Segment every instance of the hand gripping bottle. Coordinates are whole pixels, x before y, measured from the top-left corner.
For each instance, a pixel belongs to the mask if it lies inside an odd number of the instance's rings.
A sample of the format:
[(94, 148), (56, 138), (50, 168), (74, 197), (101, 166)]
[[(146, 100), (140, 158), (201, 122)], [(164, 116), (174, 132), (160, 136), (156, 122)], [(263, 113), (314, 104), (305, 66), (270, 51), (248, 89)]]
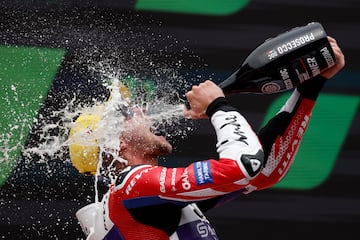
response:
[(321, 73), (335, 64), (335, 56), (328, 40), (327, 35), (322, 25), (316, 22), (312, 22), (304, 26), (294, 28), (267, 40), (251, 52), (240, 67), (227, 79), (217, 85), (223, 89), (225, 94), (236, 93), (252, 93), (267, 94), (285, 91), (293, 88), (297, 86), (301, 83)]

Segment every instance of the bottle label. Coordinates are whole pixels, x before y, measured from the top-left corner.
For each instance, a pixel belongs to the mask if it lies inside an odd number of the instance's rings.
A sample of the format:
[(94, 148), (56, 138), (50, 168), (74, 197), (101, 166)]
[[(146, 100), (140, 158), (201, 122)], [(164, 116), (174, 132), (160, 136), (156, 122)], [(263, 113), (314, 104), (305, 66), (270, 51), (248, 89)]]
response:
[(292, 89), (294, 87), (293, 82), (291, 79), (290, 74), (289, 68), (286, 66), (283, 67), (278, 70), (280, 75), (280, 79), (282, 79), (284, 83), (285, 89)]
[(281, 90), (281, 86), (278, 83), (274, 82), (269, 82), (262, 85), (261, 90), (262, 93), (266, 93), (267, 94), (279, 92)]
[(269, 51), (270, 54), (268, 56), (269, 60), (273, 60), (274, 57), (278, 57), (279, 56), (295, 50), (306, 44), (308, 44), (316, 39), (313, 33), (311, 32), (308, 34), (303, 35), (291, 40), (284, 43), (278, 46), (273, 50)]
[(293, 87), (298, 85), (307, 80), (320, 74), (321, 72), (335, 64), (334, 58), (329, 49), (330, 48), (329, 44), (325, 44), (312, 51), (297, 58), (277, 69), (278, 78), (284, 80), (284, 87), (282, 90), (292, 89)]
[(328, 67), (331, 67), (335, 65), (335, 60), (330, 51), (332, 51), (332, 49), (329, 49), (329, 46), (324, 46), (324, 47), (320, 49), (320, 52), (323, 57), (325, 60)]

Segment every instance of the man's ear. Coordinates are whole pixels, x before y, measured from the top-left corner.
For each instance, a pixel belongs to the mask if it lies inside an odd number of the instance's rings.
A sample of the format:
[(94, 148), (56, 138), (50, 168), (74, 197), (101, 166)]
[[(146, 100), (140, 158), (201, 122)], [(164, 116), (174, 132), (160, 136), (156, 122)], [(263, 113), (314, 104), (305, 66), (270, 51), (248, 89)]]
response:
[(121, 139), (120, 140), (120, 151), (127, 149), (128, 144), (124, 141)]

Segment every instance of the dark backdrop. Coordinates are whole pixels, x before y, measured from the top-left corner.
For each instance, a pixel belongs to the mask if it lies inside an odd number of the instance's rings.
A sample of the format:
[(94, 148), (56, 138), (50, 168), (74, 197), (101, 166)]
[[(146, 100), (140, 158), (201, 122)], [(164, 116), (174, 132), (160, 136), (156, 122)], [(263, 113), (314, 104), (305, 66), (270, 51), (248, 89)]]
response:
[[(182, 77), (193, 83), (208, 78), (219, 81), (229, 75), (242, 61), (250, 51), (268, 38), (297, 26), (304, 25), (309, 22), (318, 21), (323, 24), (329, 35), (335, 36), (346, 57), (346, 67), (336, 78), (329, 81), (324, 89), (326, 93), (359, 96), (360, 90), (359, 52), (360, 28), (359, 16), (360, 4), (356, 1), (344, 0), (316, 1), (252, 0), (242, 9), (228, 15), (215, 15), (135, 9), (135, 2), (131, 1), (0, 1), (0, 44), (65, 49), (66, 53), (51, 89), (41, 111), (45, 113), (62, 106), (62, 100), (73, 91), (77, 91), (82, 99), (103, 96), (102, 89), (97, 88), (93, 76), (86, 71), (88, 62), (102, 61), (111, 55), (111, 65), (121, 64), (134, 74), (150, 75), (154, 72), (143, 66), (154, 60), (159, 67), (175, 68)], [(231, 203), (209, 212), (208, 216), (215, 226), (221, 239), (259, 238), (294, 239), (331, 238), (358, 239), (358, 227), (360, 223), (360, 196), (357, 185), (360, 181), (359, 145), (360, 139), (360, 115), (358, 109), (330, 174), (323, 184), (313, 189), (303, 190), (275, 188), (241, 197)], [(52, 159), (45, 164), (34, 161), (25, 163), (23, 155), (8, 180), (1, 188), (0, 201), (0, 236), (4, 239), (84, 239), (83, 235), (75, 217), (76, 210), (94, 200), (93, 179), (80, 175), (63, 159)], [(164, 164), (181, 164), (215, 155), (213, 148), (215, 141), (207, 122), (198, 125), (195, 132), (187, 138), (172, 139), (177, 145), (173, 156), (165, 160)], [(243, 111), (256, 128), (260, 126), (269, 104), (276, 96), (250, 96), (238, 95), (231, 98)], [(182, 82), (176, 83), (176, 79), (171, 79), (172, 86), (182, 92), (189, 86)], [(36, 138), (30, 133), (27, 145)], [(52, 175), (46, 174), (52, 168)], [(333, 115), (338, 114), (333, 108)]]

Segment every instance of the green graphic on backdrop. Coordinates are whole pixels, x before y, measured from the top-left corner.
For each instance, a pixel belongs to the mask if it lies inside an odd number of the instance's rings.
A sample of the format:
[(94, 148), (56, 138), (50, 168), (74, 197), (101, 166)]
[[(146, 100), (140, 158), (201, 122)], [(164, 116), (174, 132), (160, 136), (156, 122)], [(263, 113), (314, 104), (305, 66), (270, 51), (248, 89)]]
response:
[(209, 15), (224, 16), (233, 14), (239, 11), (247, 5), (250, 0), (225, 0), (227, 1), (219, 0), (157, 0), (137, 0), (135, 6), (135, 10), (155, 11), (166, 12), (181, 13), (192, 14), (205, 15)]
[[(309, 124), (307, 132), (305, 134), (292, 167), (284, 179), (272, 188), (307, 190), (315, 188), (322, 184), (330, 175), (353, 120), (359, 106), (360, 96), (321, 94), (318, 99), (316, 104), (313, 110), (313, 114)], [(264, 120), (263, 124), (268, 121), (270, 117), (276, 113), (289, 96), (289, 94), (285, 94), (277, 98), (269, 108)]]
[(0, 46), (0, 83), (1, 87), (0, 96), (0, 146), (1, 150), (0, 155), (0, 186), (4, 183), (14, 167), (33, 124), (33, 122), (37, 115), (57, 72), (65, 52), (60, 49), (52, 49), (10, 46)]

